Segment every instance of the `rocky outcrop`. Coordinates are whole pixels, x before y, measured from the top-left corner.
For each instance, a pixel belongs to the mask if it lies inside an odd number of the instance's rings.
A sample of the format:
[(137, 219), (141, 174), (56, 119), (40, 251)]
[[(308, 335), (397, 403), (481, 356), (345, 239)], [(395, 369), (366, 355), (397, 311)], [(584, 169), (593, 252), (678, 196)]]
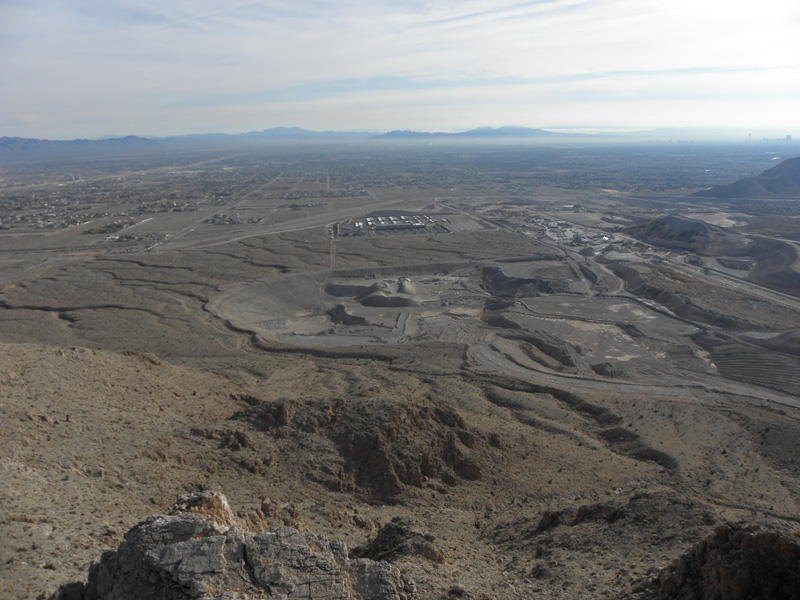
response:
[(435, 547), (435, 538), (431, 534), (419, 532), (414, 529), (414, 523), (408, 519), (396, 517), (391, 522), (381, 527), (376, 537), (369, 544), (352, 549), (351, 556), (392, 562), (404, 556), (421, 556), (436, 563), (444, 563), (444, 554)]
[(231, 419), (250, 423), (255, 429), (280, 439), (313, 433), (328, 441), (339, 457), (335, 463), (328, 464), (317, 460), (306, 476), (335, 492), (357, 492), (366, 496), (372, 501), (388, 501), (408, 487), (423, 488), (432, 484), (431, 479), (437, 479), (450, 488), (466, 481), (481, 480), (484, 467), (492, 452), (485, 436), (468, 426), (460, 415), (445, 405), (430, 398), (424, 403), (368, 398), (324, 398), (296, 401), (285, 399), (268, 402), (236, 413)]
[(709, 537), (694, 547), (661, 572), (651, 593), (642, 597), (660, 600), (781, 600), (800, 598), (800, 540), (797, 535), (737, 526), (724, 526), (719, 528)]
[(152, 516), (132, 528), (116, 550), (106, 552), (90, 569), (87, 584), (75, 583), (63, 586), (51, 596), (51, 600), (136, 600), (144, 598), (158, 598), (162, 600), (217, 599), (233, 600), (256, 599), (287, 600), (298, 598), (316, 600), (413, 600), (417, 596), (415, 583), (389, 563), (362, 558), (349, 559), (345, 543), (284, 527), (251, 535), (240, 530), (224, 496), (217, 493), (205, 492), (181, 497), (170, 515)]

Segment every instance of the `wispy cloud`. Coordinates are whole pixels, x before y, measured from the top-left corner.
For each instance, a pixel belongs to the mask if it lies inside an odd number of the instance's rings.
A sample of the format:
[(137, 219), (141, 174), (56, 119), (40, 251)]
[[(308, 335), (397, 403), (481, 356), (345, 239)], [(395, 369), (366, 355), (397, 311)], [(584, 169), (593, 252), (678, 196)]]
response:
[[(237, 131), (276, 125), (394, 127), (401, 116), (409, 128), (440, 119), (443, 128), (497, 123), (499, 107), (529, 107), (515, 114), (517, 123), (540, 126), (550, 123), (583, 122), (588, 107), (610, 125), (625, 125), (634, 105), (644, 113), (657, 103), (660, 111), (651, 113), (652, 125), (675, 124), (700, 118), (712, 100), (718, 104), (715, 119), (730, 105), (755, 113), (768, 104), (773, 107), (799, 101), (800, 5), (784, 0), (743, 1), (691, 0), (584, 0), (424, 2), (259, 0), (229, 4), (208, 0), (193, 2), (74, 0), (68, 3), (45, 0), (33, 4), (13, 1), (0, 4), (0, 134), (47, 135), (47, 131), (94, 135), (136, 125), (135, 133), (177, 133), (203, 130), (211, 116), (220, 130)], [(776, 125), (798, 127), (797, 111), (771, 114)]]

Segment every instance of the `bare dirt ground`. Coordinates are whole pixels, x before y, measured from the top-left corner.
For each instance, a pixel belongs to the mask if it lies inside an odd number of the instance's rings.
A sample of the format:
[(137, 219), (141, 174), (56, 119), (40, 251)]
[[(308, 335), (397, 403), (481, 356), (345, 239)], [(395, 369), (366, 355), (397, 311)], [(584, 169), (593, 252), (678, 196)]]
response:
[[(649, 252), (634, 253), (622, 242), (595, 258), (496, 220), (476, 216), (473, 227), (442, 235), (368, 236), (332, 239), (329, 223), (398, 204), (420, 209), (443, 197), (493, 198), (502, 207), (524, 192), (510, 183), (462, 181), (462, 169), (433, 187), (393, 172), (343, 167), (333, 177), (318, 163), (302, 166), (277, 158), (248, 172), (243, 164), (221, 167), (203, 180), (191, 168), (158, 170), (160, 185), (179, 180), (193, 213), (167, 212), (172, 237), (131, 241), (131, 252), (74, 249), (72, 243), (92, 236), (73, 229), (50, 236), (44, 251), (32, 235), (4, 236), (0, 280), (0, 596), (33, 599), (60, 584), (85, 578), (89, 563), (146, 515), (165, 512), (180, 492), (222, 490), (250, 531), (285, 524), (345, 541), (352, 548), (374, 539), (379, 527), (400, 516), (434, 537), (435, 558), (412, 553), (398, 558), (400, 568), (417, 582), (422, 598), (468, 597), (485, 599), (634, 597), (664, 567), (723, 523), (737, 522), (798, 533), (800, 467), (795, 453), (800, 423), (796, 309), (753, 292), (749, 284), (713, 287), (700, 268), (660, 262)], [(89, 193), (127, 198), (142, 188), (129, 177), (96, 179), (109, 189), (73, 184)], [(541, 187), (548, 219), (577, 198), (573, 190)], [(598, 203), (621, 208), (622, 194), (593, 191)], [(633, 219), (651, 208), (633, 198)], [(156, 237), (160, 230), (151, 221), (136, 226)], [(583, 222), (601, 226), (602, 218), (587, 212)]]
[[(685, 332), (657, 324), (669, 318), (626, 299), (605, 299), (588, 312), (579, 295), (499, 296), (499, 304), (474, 304), (449, 306), (447, 319), (494, 331), (495, 341), (482, 346), (472, 332), (462, 341), (303, 348), (233, 328), (207, 310), (244, 281), (279, 289), (290, 271), (317, 273), (328, 258), (325, 238), (287, 234), (195, 251), (53, 262), (32, 276), (4, 284), (2, 299), (2, 455), (2, 586), (13, 597), (33, 597), (57, 584), (82, 578), (90, 561), (104, 549), (116, 546), (125, 529), (148, 514), (165, 510), (179, 492), (201, 489), (221, 489), (254, 529), (285, 522), (358, 545), (374, 537), (379, 524), (404, 515), (435, 536), (442, 564), (414, 555), (402, 561), (426, 598), (446, 595), (455, 584), (485, 597), (513, 598), (544, 594), (554, 598), (615, 597), (630, 590), (724, 520), (792, 523), (798, 509), (798, 466), (792, 450), (799, 429), (796, 410), (754, 397), (752, 386), (722, 393), (705, 379), (693, 387), (626, 387), (626, 376), (648, 381), (645, 368), (603, 375), (580, 371), (603, 348), (605, 363), (626, 365), (625, 352), (650, 365), (653, 376), (700, 359), (671, 350), (665, 335), (682, 337), (697, 328), (684, 322)], [(418, 241), (410, 250), (418, 262), (457, 262), (491, 253), (529, 258), (541, 250), (517, 236), (494, 232)], [(349, 267), (393, 263), (392, 241), (358, 240), (338, 255)], [(521, 369), (514, 378), (469, 362), (481, 347)], [(324, 281), (308, 275), (323, 291), (324, 307), (342, 301), (324, 293)], [(598, 389), (569, 385), (570, 378), (600, 385)], [(417, 296), (431, 295), (416, 274)], [(555, 376), (554, 382), (537, 383), (537, 374)], [(475, 257), (475, 235), (485, 236)], [(636, 329), (614, 325), (615, 321), (635, 323)], [(489, 285), (515, 286), (499, 278)], [(609, 510), (626, 516), (609, 521)]]
[[(457, 373), (432, 379), (374, 363), (303, 358), (247, 383), (163, 363), (151, 356), (79, 349), (7, 344), (2, 347), (3, 407), (3, 519), (0, 523), (4, 590), (9, 597), (33, 597), (57, 583), (82, 579), (90, 561), (104, 549), (117, 545), (124, 531), (146, 515), (165, 510), (177, 494), (198, 489), (226, 489), (238, 513), (256, 529), (286, 523), (347, 541), (352, 546), (368, 541), (381, 525), (397, 515), (412, 518), (435, 538), (444, 563), (408, 556), (404, 566), (429, 598), (444, 594), (453, 585), (501, 599), (546, 592), (552, 597), (616, 597), (725, 519), (790, 519), (797, 513), (797, 464), (789, 448), (798, 431), (795, 420), (769, 410), (755, 411), (734, 397), (700, 394), (678, 401), (673, 398), (583, 395), (580, 402), (606, 407), (601, 419), (571, 398), (561, 399), (544, 390), (516, 389), (516, 382), (495, 377), (465, 378)], [(345, 440), (358, 430), (366, 455), (353, 451)], [(388, 466), (372, 472), (370, 456), (378, 453)], [(563, 511), (555, 523), (540, 524), (547, 511)], [(626, 518), (609, 522), (605, 513), (619, 508)], [(425, 472), (414, 476), (415, 465), (430, 464)], [(277, 421), (269, 414), (294, 415)]]

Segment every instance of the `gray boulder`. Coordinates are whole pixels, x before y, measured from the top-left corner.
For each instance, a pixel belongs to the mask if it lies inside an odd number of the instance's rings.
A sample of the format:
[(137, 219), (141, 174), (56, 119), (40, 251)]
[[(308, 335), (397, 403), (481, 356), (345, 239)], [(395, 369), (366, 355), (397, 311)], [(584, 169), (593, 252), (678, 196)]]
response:
[(286, 527), (249, 535), (238, 529), (225, 497), (220, 494), (206, 492), (180, 498), (171, 515), (151, 517), (133, 527), (116, 550), (106, 552), (91, 566), (87, 584), (73, 583), (61, 587), (49, 600), (137, 600), (147, 598), (163, 600), (256, 600), (260, 599), (281, 600), (413, 600), (418, 596), (414, 582), (389, 563), (364, 559), (349, 559), (346, 544), (328, 540), (325, 536), (305, 533)]

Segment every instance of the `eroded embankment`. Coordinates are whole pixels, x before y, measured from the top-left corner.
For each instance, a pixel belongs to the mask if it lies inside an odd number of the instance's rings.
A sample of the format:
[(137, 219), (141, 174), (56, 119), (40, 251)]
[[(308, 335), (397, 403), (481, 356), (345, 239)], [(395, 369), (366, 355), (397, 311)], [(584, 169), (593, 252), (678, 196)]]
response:
[(551, 396), (585, 417), (593, 424), (590, 434), (601, 440), (614, 452), (637, 460), (656, 463), (670, 472), (677, 472), (680, 466), (677, 460), (672, 456), (649, 446), (634, 432), (622, 426), (622, 418), (609, 409), (589, 402), (571, 392), (548, 386), (543, 386), (512, 378), (492, 375), (493, 376), (473, 376), (482, 383), (486, 399), (493, 404), (509, 409), (519, 421), (535, 427), (541, 427), (541, 421), (532, 422), (525, 414), (528, 410), (527, 404), (523, 398), (519, 398), (515, 393), (532, 394), (545, 394)]
[(734, 337), (720, 332), (704, 331), (692, 336), (693, 341), (709, 352), (709, 357), (721, 375), (729, 379), (750, 383), (790, 394), (797, 394), (800, 389), (800, 363), (796, 356), (774, 351), (767, 346), (760, 347), (747, 343), (743, 343)]
[(657, 302), (681, 318), (733, 330), (751, 330), (761, 328), (756, 325), (738, 318), (695, 306), (689, 299), (684, 298), (673, 292), (651, 284), (634, 268), (627, 265), (617, 264), (609, 264), (609, 268), (624, 281), (626, 290), (637, 296)]
[(784, 242), (766, 239), (758, 239), (750, 246), (747, 256), (756, 259), (756, 264), (746, 278), (776, 290), (795, 296), (800, 297), (800, 273), (794, 270), (793, 266), (798, 259), (798, 253), (794, 246)]

